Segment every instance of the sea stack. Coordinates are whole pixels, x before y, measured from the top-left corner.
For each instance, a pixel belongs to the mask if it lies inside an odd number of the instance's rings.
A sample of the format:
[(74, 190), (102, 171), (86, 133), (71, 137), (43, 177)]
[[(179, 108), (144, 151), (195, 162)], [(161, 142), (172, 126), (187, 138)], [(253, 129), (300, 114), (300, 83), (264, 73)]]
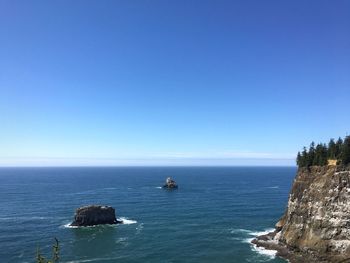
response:
[(74, 220), (74, 222), (70, 225), (73, 226), (92, 226), (104, 224), (113, 224), (122, 223), (116, 219), (115, 209), (113, 207), (100, 205), (90, 205), (88, 206), (81, 207), (77, 209), (76, 210)]
[(172, 180), (169, 176), (166, 180), (166, 182), (164, 186), (163, 187), (163, 188), (168, 189), (177, 189), (178, 187), (178, 186), (174, 180)]
[(292, 263), (327, 263), (350, 262), (350, 244), (350, 166), (332, 165), (321, 166), (301, 167), (299, 169), (291, 190), (286, 211), (282, 218), (277, 222), (275, 231), (267, 235), (261, 236), (252, 241), (256, 245), (269, 249), (273, 249), (278, 251), (277, 255), (287, 258)]

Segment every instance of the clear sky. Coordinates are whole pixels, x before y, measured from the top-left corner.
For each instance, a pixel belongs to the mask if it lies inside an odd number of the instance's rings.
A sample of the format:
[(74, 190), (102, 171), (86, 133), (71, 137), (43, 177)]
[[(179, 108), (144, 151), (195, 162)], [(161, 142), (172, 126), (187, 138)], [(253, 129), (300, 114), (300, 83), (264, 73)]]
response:
[(296, 152), (312, 141), (325, 142), (332, 137), (345, 136), (350, 130), (350, 0), (255, 1), (151, 0), (129, 1), (34, 1), (0, 0), (0, 165), (242, 165), (293, 165)]

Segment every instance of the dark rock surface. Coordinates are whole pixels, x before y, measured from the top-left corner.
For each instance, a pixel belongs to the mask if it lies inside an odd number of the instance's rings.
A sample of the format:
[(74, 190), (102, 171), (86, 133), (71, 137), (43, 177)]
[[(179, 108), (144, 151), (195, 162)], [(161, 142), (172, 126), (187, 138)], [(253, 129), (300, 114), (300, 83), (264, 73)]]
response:
[(91, 206), (86, 206), (76, 209), (74, 221), (71, 225), (72, 226), (91, 226), (103, 224), (113, 224), (122, 223), (116, 219), (115, 210), (115, 209), (109, 206), (93, 205), (89, 205)]
[(174, 180), (173, 180), (169, 177), (168, 177), (164, 186), (163, 187), (163, 188), (170, 189), (177, 189), (178, 187), (178, 186)]
[(292, 263), (299, 263), (303, 262), (316, 263), (326, 263), (347, 262), (346, 259), (350, 258), (350, 167), (338, 166), (316, 166), (308, 168), (300, 168), (294, 181), (290, 194), (286, 211), (280, 220), (276, 225), (276, 230), (268, 235), (260, 236), (252, 241), (253, 244), (269, 249), (278, 250), (277, 255), (286, 258)]

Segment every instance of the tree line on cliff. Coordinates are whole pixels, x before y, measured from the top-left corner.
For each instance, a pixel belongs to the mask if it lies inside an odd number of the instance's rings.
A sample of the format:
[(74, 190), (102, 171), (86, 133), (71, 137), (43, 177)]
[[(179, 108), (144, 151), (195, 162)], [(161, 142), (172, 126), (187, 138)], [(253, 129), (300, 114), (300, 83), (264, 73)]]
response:
[(320, 166), (327, 165), (329, 159), (336, 160), (338, 164), (346, 165), (350, 163), (350, 136), (346, 136), (344, 139), (340, 138), (336, 141), (331, 138), (328, 144), (322, 143), (315, 145), (314, 141), (310, 145), (308, 149), (305, 146), (302, 151), (298, 152), (296, 161), (298, 166), (301, 167)]

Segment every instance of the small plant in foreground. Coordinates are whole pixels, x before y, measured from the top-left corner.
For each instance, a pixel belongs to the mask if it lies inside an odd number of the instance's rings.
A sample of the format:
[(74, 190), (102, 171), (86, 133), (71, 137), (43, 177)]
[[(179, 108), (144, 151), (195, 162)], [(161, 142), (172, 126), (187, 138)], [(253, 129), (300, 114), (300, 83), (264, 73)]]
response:
[(60, 251), (59, 242), (57, 238), (55, 238), (55, 242), (52, 248), (53, 249), (52, 254), (52, 258), (48, 260), (42, 255), (39, 248), (37, 250), (36, 259), (36, 263), (55, 263), (59, 262), (59, 253)]

